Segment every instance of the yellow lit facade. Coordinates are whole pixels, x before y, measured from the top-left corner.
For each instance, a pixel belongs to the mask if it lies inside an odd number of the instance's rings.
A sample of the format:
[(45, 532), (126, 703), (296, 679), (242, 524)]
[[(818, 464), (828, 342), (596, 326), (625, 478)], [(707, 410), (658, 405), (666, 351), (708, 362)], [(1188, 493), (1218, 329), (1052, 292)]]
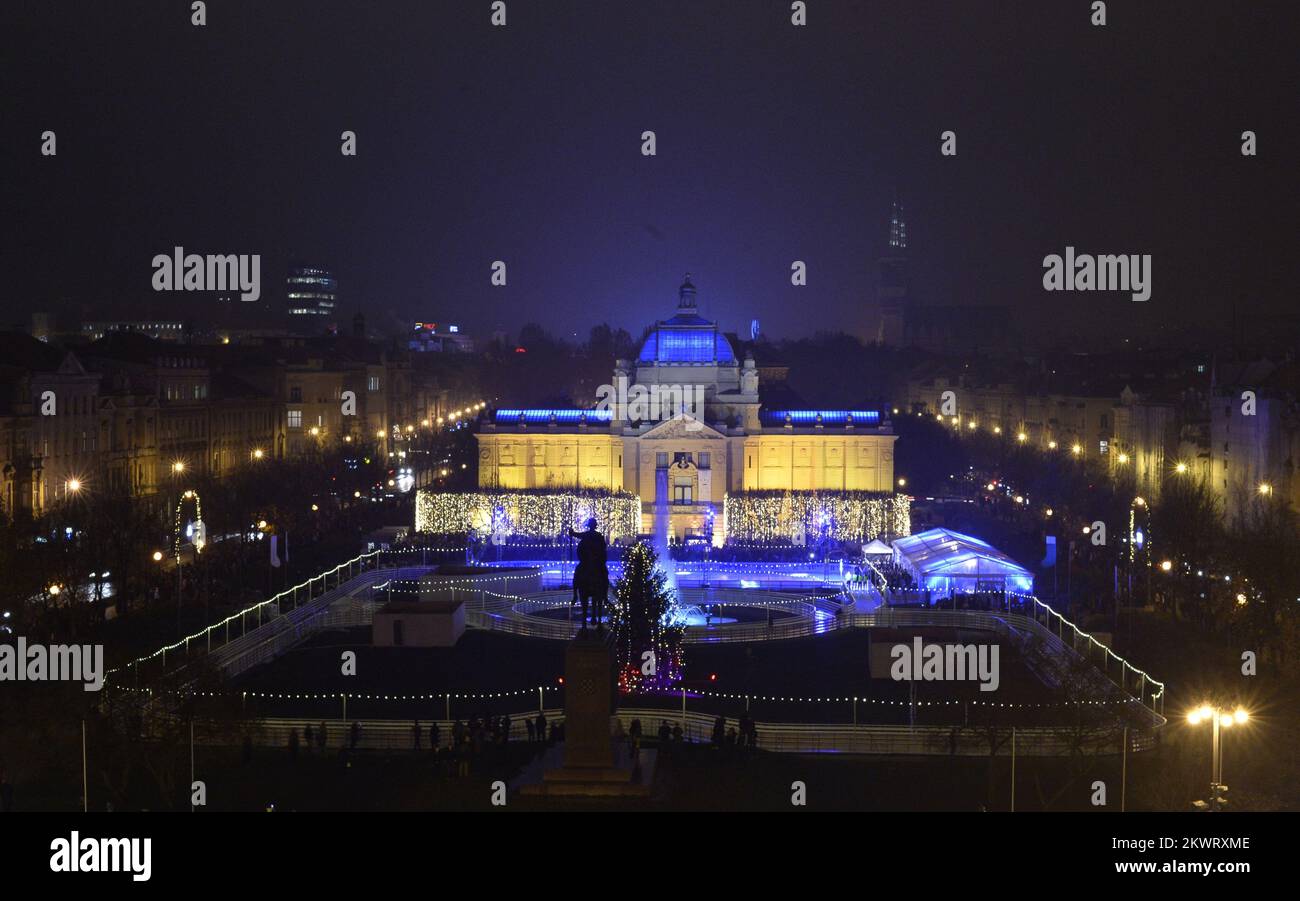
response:
[[(613, 376), (614, 400), (594, 409), (523, 410), (501, 408), (479, 434), (479, 486), (483, 489), (548, 489), (597, 488), (627, 491), (642, 498), (642, 532), (651, 532), (659, 492), (664, 491), (674, 537), (702, 532), (710, 509), (715, 514), (715, 533), (722, 529), (722, 511), (727, 495), (750, 490), (894, 492), (893, 444), (895, 439), (886, 417), (878, 411), (813, 410), (763, 411), (759, 393), (759, 375), (753, 359), (738, 360), (728, 339), (712, 323), (695, 314), (695, 290), (688, 279), (681, 289), (677, 314), (651, 330), (635, 361), (618, 360)], [(623, 402), (627, 395), (670, 388), (682, 403), (666, 403), (646, 417), (646, 408)]]

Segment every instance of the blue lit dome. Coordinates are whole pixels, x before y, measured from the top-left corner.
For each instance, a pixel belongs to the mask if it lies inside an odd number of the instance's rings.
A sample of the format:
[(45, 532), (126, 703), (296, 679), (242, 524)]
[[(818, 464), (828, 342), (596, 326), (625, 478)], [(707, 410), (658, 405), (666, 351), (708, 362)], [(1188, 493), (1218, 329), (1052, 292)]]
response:
[(737, 365), (737, 359), (729, 341), (718, 329), (716, 324), (698, 315), (696, 308), (696, 290), (688, 273), (679, 290), (679, 301), (677, 313), (669, 319), (659, 322), (646, 338), (638, 356), (638, 362), (644, 364), (675, 365)]

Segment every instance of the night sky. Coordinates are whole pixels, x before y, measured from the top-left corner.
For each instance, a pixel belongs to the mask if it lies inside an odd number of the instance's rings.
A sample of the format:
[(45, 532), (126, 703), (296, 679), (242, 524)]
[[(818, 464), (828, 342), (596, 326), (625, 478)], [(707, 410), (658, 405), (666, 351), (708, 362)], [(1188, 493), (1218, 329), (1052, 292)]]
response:
[[(189, 2), (5, 2), (0, 13), (5, 277), (0, 282), (3, 325), (21, 324), (35, 308), (118, 314), (164, 310), (201, 319), (213, 308), (210, 295), (152, 293), (150, 258), (179, 244), (194, 253), (262, 253), (263, 306), (279, 313), (288, 261), (320, 262), (339, 276), (346, 316), (360, 306), (377, 326), (417, 317), (459, 322), (477, 334), (533, 321), (566, 336), (604, 320), (633, 332), (670, 313), (683, 272), (693, 272), (704, 314), (742, 332), (755, 316), (772, 336), (866, 329), (892, 198), (904, 203), (918, 303), (1008, 305), (1032, 325), (1082, 319), (1092, 331), (1158, 320), (1221, 328), (1234, 301), (1246, 316), (1294, 311), (1297, 281), (1297, 3), (1110, 2), (1107, 27), (1089, 25), (1089, 2), (809, 2), (809, 25), (793, 28), (786, 0), (598, 2), (508, 0), (509, 26), (491, 28), (488, 2), (210, 2), (207, 27), (191, 27)], [(1095, 253), (1152, 253), (1154, 297), (1144, 306), (1122, 296), (1043, 293), (1041, 259), (1070, 245)], [(809, 286), (789, 286), (790, 261), (809, 263)], [(508, 262), (509, 287), (489, 285), (491, 261)], [(939, 133), (957, 131), (958, 157), (939, 156)], [(1259, 156), (1240, 156), (1242, 130), (1258, 132)], [(40, 132), (57, 131), (58, 157), (40, 156)], [(358, 132), (358, 157), (341, 156), (339, 133)], [(658, 156), (642, 157), (640, 134), (657, 132)]]

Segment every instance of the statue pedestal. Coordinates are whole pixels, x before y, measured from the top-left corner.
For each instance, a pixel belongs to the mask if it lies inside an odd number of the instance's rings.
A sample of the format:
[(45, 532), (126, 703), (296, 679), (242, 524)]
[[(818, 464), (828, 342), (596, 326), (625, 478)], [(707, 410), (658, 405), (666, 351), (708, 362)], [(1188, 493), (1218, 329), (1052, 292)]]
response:
[(566, 692), (564, 766), (544, 772), (542, 783), (525, 786), (522, 790), (525, 794), (566, 796), (647, 797), (650, 786), (632, 782), (633, 769), (615, 766), (610, 729), (616, 689), (612, 643), (607, 633), (597, 636), (589, 632), (585, 637), (575, 638), (565, 650), (565, 688)]

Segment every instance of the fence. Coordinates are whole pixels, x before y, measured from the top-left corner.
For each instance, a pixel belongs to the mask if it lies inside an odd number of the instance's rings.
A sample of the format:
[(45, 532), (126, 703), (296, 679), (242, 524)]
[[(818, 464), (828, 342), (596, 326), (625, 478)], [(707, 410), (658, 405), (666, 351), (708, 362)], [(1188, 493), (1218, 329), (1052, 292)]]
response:
[[(1078, 730), (1048, 727), (999, 727), (897, 726), (755, 722), (758, 749), (779, 753), (822, 753), (983, 757), (1011, 755), (1013, 732), (1016, 755), (1031, 757), (1059, 757), (1085, 753), (1121, 753), (1125, 732), (1119, 728)], [(419, 724), (419, 749), (429, 750), (429, 725), (437, 723), (441, 748), (450, 746), (454, 720), (444, 719), (397, 720), (271, 717), (230, 724), (236, 728), (223, 728), (209, 721), (196, 731), (196, 741), (206, 744), (237, 744), (247, 734), (254, 743), (266, 747), (287, 747), (291, 731), (297, 730), (304, 747), (307, 726), (318, 734), (323, 723), (329, 749), (351, 745), (351, 723), (360, 723), (356, 749), (372, 751), (415, 750), (415, 726)], [(717, 717), (702, 713), (649, 708), (619, 708), (612, 717), (619, 720), (624, 736), (630, 731), (633, 720), (641, 720), (644, 738), (653, 741), (662, 722), (681, 727), (684, 742), (709, 743)], [(527, 721), (537, 717), (537, 709), (509, 715), (511, 742), (528, 738)], [(1153, 732), (1132, 729), (1127, 731), (1130, 752), (1148, 751), (1157, 745)], [(542, 711), (548, 724), (564, 721), (564, 710), (553, 708)], [(737, 718), (725, 718), (724, 730), (739, 726)]]
[[(356, 598), (357, 593), (386, 579), (415, 581), (429, 572), (425, 551), (374, 551), (362, 554), (160, 649), (107, 672), (107, 676), (130, 673), (138, 686), (141, 668), (157, 660), (161, 673), (167, 673), (170, 655), (173, 672), (192, 660), (195, 653), (212, 656), (228, 675), (235, 675), (277, 655), (307, 635), (322, 628), (369, 623), (377, 604), (373, 598)], [(524, 574), (454, 575), (434, 578), (427, 583), (437, 590), (448, 590), (453, 597), (482, 583), (504, 586), (521, 580), (534, 589), (539, 584), (536, 572)], [(333, 611), (329, 608), (344, 598), (350, 602), (346, 609)], [(402, 562), (422, 561), (417, 565), (403, 567)], [(238, 634), (231, 637), (232, 625), (237, 623)]]

